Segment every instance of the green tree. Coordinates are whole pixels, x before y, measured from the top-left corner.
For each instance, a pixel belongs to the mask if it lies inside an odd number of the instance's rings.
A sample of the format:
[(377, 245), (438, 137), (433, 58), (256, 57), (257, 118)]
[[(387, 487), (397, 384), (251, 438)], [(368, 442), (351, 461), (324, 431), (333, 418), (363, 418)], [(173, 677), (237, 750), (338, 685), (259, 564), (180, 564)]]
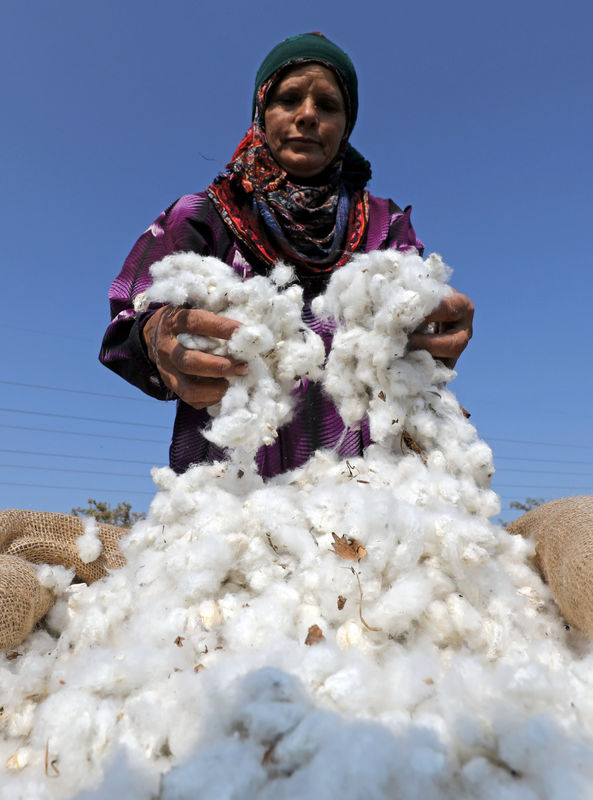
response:
[(87, 516), (94, 517), (98, 522), (112, 524), (121, 527), (129, 527), (134, 524), (137, 520), (142, 519), (146, 516), (144, 512), (134, 512), (130, 503), (122, 501), (112, 508), (109, 503), (98, 501), (90, 497), (87, 501), (89, 505), (87, 508), (81, 507), (73, 508), (71, 513), (75, 516)]
[[(544, 504), (547, 502), (544, 498), (534, 498), (528, 497), (523, 501), (511, 501), (508, 506), (512, 509), (522, 511), (523, 513), (527, 513), (535, 508)], [(495, 521), (504, 527), (511, 523), (505, 521), (500, 517)]]
[(530, 511), (539, 506), (543, 505), (547, 501), (542, 498), (535, 498), (527, 497), (524, 502), (516, 501), (511, 501), (508, 506), (513, 509), (520, 510), (526, 513), (526, 512)]

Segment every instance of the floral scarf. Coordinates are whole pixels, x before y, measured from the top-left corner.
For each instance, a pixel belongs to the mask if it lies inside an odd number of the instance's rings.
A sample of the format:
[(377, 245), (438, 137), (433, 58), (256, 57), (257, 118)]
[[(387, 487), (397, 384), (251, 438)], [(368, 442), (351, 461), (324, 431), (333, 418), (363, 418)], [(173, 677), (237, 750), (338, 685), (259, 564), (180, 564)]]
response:
[(278, 76), (274, 76), (261, 86), (257, 94), (256, 109), (252, 126), (241, 141), (226, 170), (217, 177), (207, 190), (223, 219), (235, 236), (251, 250), (265, 264), (272, 265), (281, 259), (293, 264), (301, 274), (315, 275), (331, 272), (334, 267), (343, 265), (358, 248), (366, 232), (368, 220), (368, 194), (361, 185), (356, 189), (343, 176), (344, 157), (352, 151), (346, 140), (342, 144), (339, 161), (327, 169), (325, 184), (309, 186), (293, 183), (273, 157), (266, 140), (263, 122), (266, 94)]

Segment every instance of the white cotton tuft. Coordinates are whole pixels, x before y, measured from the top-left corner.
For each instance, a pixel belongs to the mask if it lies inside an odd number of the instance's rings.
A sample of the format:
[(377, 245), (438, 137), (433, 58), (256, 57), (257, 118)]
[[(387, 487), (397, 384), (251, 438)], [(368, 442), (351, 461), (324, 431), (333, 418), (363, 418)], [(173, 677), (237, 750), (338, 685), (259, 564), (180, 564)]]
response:
[(38, 564), (36, 567), (37, 576), (41, 584), (52, 591), (57, 596), (63, 594), (70, 586), (74, 577), (74, 570), (66, 568), (60, 565)]
[(98, 525), (94, 518), (87, 517), (82, 520), (84, 531), (82, 535), (78, 537), (76, 542), (78, 553), (83, 563), (90, 563), (96, 560), (104, 549), (98, 533)]
[(278, 263), (272, 270), (270, 274), (270, 278), (274, 284), (280, 288), (284, 287), (296, 280), (296, 276), (294, 268), (292, 266), (282, 263)]

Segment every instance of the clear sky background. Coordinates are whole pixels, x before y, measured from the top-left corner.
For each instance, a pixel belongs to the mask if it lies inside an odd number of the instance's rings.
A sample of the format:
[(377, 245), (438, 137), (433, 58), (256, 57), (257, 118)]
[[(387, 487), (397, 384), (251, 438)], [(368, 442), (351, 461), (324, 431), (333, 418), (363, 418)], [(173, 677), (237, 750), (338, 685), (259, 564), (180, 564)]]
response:
[(549, 498), (593, 492), (593, 371), (591, 367), (593, 212), (593, 4), (588, 0), (481, 0), (347, 1), (302, 0), (298, 3), (182, 0), (3, 0), (0, 34), (2, 297), (0, 327), (0, 506), (68, 512), (91, 497), (114, 504), (127, 499), (137, 511), (146, 509), (154, 492), (149, 467), (166, 464), (174, 407), (148, 398), (100, 365), (96, 357), (108, 318), (107, 290), (138, 235), (179, 195), (204, 189), (229, 159), (249, 123), (253, 78), (261, 60), (279, 40), (299, 32), (320, 30), (351, 54), (360, 80), (360, 114), (351, 142), (373, 163), (372, 192), (414, 206), (413, 222), (428, 251), (437, 251), (454, 269), (453, 285), (471, 297), (476, 305), (475, 336), (458, 365), (459, 376), (451, 386), (495, 454), (494, 488), (501, 494), (504, 519), (513, 518), (507, 503), (527, 497)]

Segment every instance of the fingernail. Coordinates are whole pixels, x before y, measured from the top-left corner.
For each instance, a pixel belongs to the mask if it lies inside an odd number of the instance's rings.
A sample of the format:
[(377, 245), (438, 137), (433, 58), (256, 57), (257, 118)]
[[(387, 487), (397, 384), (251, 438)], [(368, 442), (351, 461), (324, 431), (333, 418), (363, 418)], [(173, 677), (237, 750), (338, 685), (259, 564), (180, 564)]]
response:
[(239, 364), (235, 369), (236, 374), (241, 375), (246, 375), (248, 372), (248, 365), (246, 364)]

